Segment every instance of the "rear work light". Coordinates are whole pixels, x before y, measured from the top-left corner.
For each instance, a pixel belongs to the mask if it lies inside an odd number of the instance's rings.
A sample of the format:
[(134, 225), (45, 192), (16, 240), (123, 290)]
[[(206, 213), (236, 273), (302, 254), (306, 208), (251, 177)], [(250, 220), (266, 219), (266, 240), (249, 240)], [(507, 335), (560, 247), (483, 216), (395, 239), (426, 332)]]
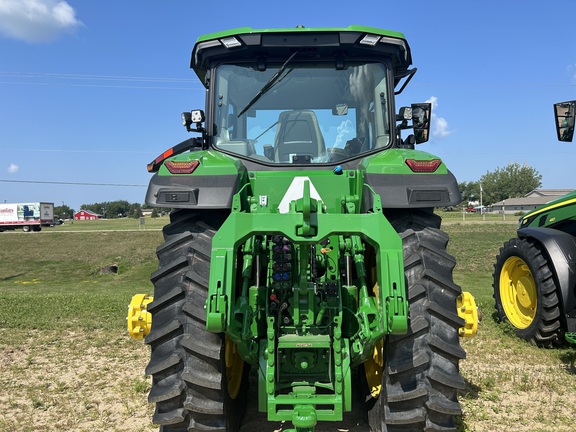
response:
[(420, 173), (430, 173), (435, 172), (442, 162), (441, 159), (424, 160), (408, 159), (407, 158), (406, 163), (410, 168), (413, 172)]
[(229, 37), (221, 39), (221, 41), (227, 49), (228, 48), (232, 48), (239, 47), (242, 45), (240, 41), (235, 37), (231, 36), (233, 37)]
[(189, 174), (193, 173), (195, 169), (199, 166), (199, 160), (193, 160), (191, 161), (169, 161), (165, 162), (165, 166), (171, 174)]
[(375, 46), (378, 41), (379, 41), (381, 37), (376, 35), (368, 34), (366, 34), (360, 42), (360, 44), (372, 46)]

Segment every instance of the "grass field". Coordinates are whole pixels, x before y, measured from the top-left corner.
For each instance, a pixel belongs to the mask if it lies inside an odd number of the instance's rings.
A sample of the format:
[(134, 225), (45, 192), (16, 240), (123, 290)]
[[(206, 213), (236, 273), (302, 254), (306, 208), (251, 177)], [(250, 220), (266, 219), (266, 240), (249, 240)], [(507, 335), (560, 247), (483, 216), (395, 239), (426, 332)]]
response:
[[(153, 408), (146, 401), (150, 382), (143, 372), (148, 359), (148, 348), (141, 342), (130, 340), (125, 331), (125, 313), (132, 294), (152, 291), (149, 276), (156, 268), (155, 248), (162, 242), (161, 228), (168, 218), (146, 219), (145, 226), (133, 219), (74, 222), (46, 229), (39, 233), (4, 232), (0, 236), (0, 431), (152, 431), (158, 429), (149, 423)], [(491, 283), (494, 258), (503, 242), (514, 235), (517, 217), (509, 215), (488, 219), (484, 216), (447, 212), (443, 227), (450, 235), (449, 251), (458, 261), (454, 276), (457, 283), (475, 296), (483, 316), (477, 338), (462, 341), (468, 357), (460, 366), (468, 388), (460, 397), (464, 412), (460, 431), (563, 431), (572, 429), (576, 418), (576, 350), (568, 348), (551, 350), (538, 349), (515, 338), (509, 327), (495, 322)], [(100, 269), (110, 265), (118, 266), (118, 274), (101, 274)], [(339, 431), (335, 426), (317, 431)]]

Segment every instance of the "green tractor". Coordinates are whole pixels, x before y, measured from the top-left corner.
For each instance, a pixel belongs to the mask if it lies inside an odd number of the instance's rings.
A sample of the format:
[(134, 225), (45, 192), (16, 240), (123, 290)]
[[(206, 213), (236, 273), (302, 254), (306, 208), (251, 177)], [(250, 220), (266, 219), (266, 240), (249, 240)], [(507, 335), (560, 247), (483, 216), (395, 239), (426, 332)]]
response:
[[(576, 190), (558, 199), (554, 200), (539, 208), (529, 212), (520, 218), (516, 237), (506, 242), (500, 250), (494, 268), (494, 295), (497, 313), (500, 320), (510, 323), (519, 337), (539, 346), (553, 346), (561, 343), (565, 337), (569, 342), (576, 343)], [(573, 141), (576, 101), (558, 103), (554, 105), (557, 135), (560, 141)]]
[[(259, 30), (245, 27), (199, 37), (192, 52), (191, 66), (206, 89), (206, 107), (181, 115), (186, 129), (199, 134), (164, 152), (147, 166), (152, 176), (146, 198), (147, 205), (172, 209), (170, 222), (163, 230), (165, 243), (158, 248), (159, 269), (152, 274), (154, 296), (138, 295), (130, 307), (128, 325), (133, 337), (144, 338), (152, 353), (146, 372), (153, 377), (149, 400), (157, 405), (152, 419), (165, 431), (238, 431), (246, 408), (248, 383), (257, 386), (258, 410), (267, 413), (267, 420), (291, 422), (295, 432), (313, 431), (318, 422), (341, 421), (355, 399), (363, 401), (371, 431), (455, 430), (455, 417), (461, 414), (457, 393), (465, 388), (458, 362), (466, 356), (458, 336), (473, 336), (477, 327), (477, 313), (473, 298), (452, 281), (455, 259), (445, 251), (449, 238), (440, 228), (441, 218), (432, 210), (461, 203), (457, 182), (440, 158), (414, 148), (429, 139), (432, 106), (426, 102), (397, 109), (395, 99), (414, 75), (409, 45), (401, 33), (360, 26), (343, 28), (292, 28)], [(401, 132), (408, 128), (414, 131), (402, 139)]]

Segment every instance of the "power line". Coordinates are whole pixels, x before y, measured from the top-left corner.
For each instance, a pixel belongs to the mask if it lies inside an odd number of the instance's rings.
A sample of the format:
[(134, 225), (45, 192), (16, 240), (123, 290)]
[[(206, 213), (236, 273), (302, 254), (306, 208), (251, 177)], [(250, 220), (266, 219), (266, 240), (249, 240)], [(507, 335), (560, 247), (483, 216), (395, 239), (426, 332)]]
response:
[(115, 85), (93, 84), (83, 84), (61, 83), (32, 82), (3, 81), (0, 81), (0, 84), (21, 85), (35, 85), (66, 87), (81, 87), (104, 88), (131, 89), (139, 89), (174, 90), (190, 90), (190, 87), (179, 87), (157, 86), (149, 86), (127, 85)]
[(17, 150), (19, 152), (38, 152), (61, 153), (88, 153), (117, 154), (121, 154), (125, 153), (134, 154), (143, 154), (152, 155), (149, 151), (140, 150), (142, 151), (120, 150), (107, 150), (85, 149), (60, 149), (38, 148), (22, 148), (18, 147)]
[(0, 77), (36, 78), (74, 79), (83, 80), (102, 80), (125, 81), (156, 82), (178, 82), (191, 83), (198, 82), (198, 79), (188, 78), (160, 77), (146, 77), (132, 76), (110, 75), (99, 75), (77, 74), (49, 73), (23, 72), (0, 72)]
[(0, 182), (11, 183), (18, 183), (41, 184), (50, 184), (65, 185), (88, 186), (101, 186), (124, 187), (147, 187), (147, 185), (135, 184), (125, 184), (103, 183), (74, 182), (49, 181), (22, 180), (14, 180), (0, 179)]
[[(125, 76), (117, 75), (98, 75), (76, 74), (50, 73), (37, 73), (28, 75), (34, 76), (71, 79), (87, 79), (110, 80), (118, 80), (141, 81), (146, 81), (176, 82), (191, 82), (195, 79), (188, 78), (158, 77)], [(24, 75), (27, 73), (16, 73), (16, 75)], [(1, 76), (5, 73), (0, 73)]]
[[(201, 83), (196, 79), (192, 78), (158, 77), (125, 76), (119, 75), (100, 75), (78, 74), (53, 73), (31, 72), (0, 72), (0, 84), (33, 85), (56, 86), (83, 87), (112, 88), (153, 89), (188, 90), (193, 87), (202, 87)], [(179, 87), (171, 86), (171, 84), (190, 84), (190, 87)], [(152, 85), (141, 85), (144, 83), (149, 83)], [(118, 84), (111, 84), (111, 82), (118, 82)], [(132, 85), (127, 85), (127, 83), (135, 83)], [(78, 83), (83, 80), (85, 83)]]

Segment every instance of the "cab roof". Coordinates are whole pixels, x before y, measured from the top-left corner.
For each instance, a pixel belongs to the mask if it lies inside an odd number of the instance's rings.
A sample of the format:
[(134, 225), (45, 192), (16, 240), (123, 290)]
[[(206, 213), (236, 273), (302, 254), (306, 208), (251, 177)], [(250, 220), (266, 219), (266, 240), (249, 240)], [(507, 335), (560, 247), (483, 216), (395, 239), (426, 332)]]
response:
[(205, 85), (206, 73), (213, 61), (232, 60), (242, 61), (258, 59), (263, 62), (272, 59), (283, 60), (299, 50), (299, 55), (345, 61), (356, 58), (375, 58), (390, 57), (398, 75), (402, 75), (412, 63), (410, 48), (403, 33), (371, 27), (353, 25), (345, 28), (308, 28), (301, 26), (293, 28), (263, 29), (254, 29), (250, 27), (242, 27), (204, 35), (199, 37), (192, 52), (191, 67)]

